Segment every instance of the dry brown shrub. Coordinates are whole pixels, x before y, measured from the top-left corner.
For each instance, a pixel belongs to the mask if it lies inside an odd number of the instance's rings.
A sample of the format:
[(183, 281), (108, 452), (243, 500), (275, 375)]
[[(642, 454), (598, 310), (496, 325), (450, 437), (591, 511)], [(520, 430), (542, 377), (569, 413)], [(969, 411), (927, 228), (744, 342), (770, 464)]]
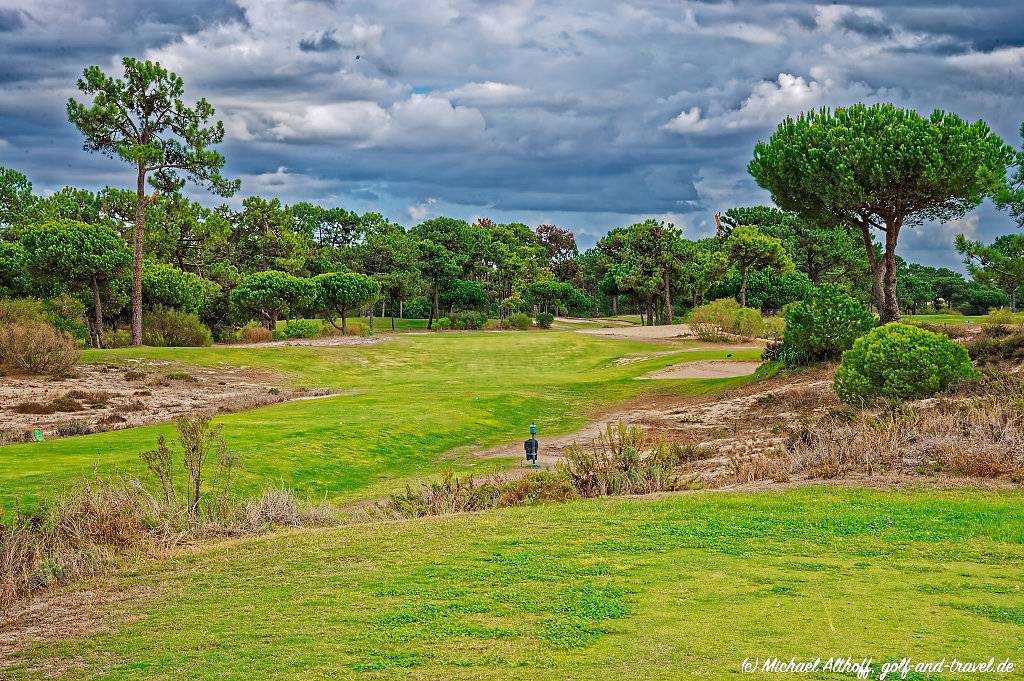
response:
[(909, 445), (910, 440), (898, 417), (861, 414), (851, 418), (831, 415), (812, 425), (806, 425), (793, 436), (789, 449), (794, 471), (825, 478), (834, 478), (857, 472), (873, 475), (892, 470)]
[(272, 332), (264, 327), (256, 326), (258, 327), (248, 327), (242, 330), (240, 337), (241, 341), (245, 343), (263, 343), (272, 341), (273, 337)]
[(766, 452), (739, 453), (729, 454), (729, 462), (735, 483), (739, 484), (756, 482), (762, 480), (771, 480), (777, 482), (787, 482), (790, 478), (790, 469), (791, 463), (785, 451), (774, 449)]
[(0, 363), (15, 371), (33, 374), (60, 374), (68, 372), (79, 360), (81, 353), (74, 339), (44, 322), (28, 322), (0, 326)]

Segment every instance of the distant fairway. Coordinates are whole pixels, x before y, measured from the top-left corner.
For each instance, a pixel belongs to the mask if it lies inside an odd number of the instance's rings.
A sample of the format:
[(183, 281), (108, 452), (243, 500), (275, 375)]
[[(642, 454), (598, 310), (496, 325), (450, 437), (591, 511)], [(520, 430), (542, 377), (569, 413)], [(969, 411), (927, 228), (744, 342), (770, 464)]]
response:
[[(633, 378), (672, 363), (724, 358), (730, 350), (690, 351), (677, 356), (654, 353), (694, 347), (695, 343), (656, 344), (599, 338), (569, 331), (525, 332), (457, 332), (390, 336), (377, 344), (348, 347), (194, 348), (145, 348), (85, 352), (86, 362), (116, 363), (135, 358), (177, 362), (187, 366), (244, 366), (281, 372), (283, 381), (299, 386), (326, 387), (342, 393), (338, 397), (282, 404), (219, 417), (233, 450), (243, 458), (240, 492), (253, 492), (270, 483), (293, 487), (299, 494), (342, 501), (377, 495), (442, 471), (488, 472), (510, 465), (509, 461), (442, 455), (455, 449), (462, 452), (523, 438), (530, 421), (536, 421), (542, 437), (579, 428), (594, 410), (621, 402), (647, 391), (704, 392), (721, 389), (750, 379), (687, 380), (664, 382), (637, 381)], [(171, 432), (172, 426), (162, 425), (54, 440), (45, 443), (0, 447), (0, 507), (10, 508), (18, 498), (28, 503), (94, 471), (138, 477), (144, 472), (137, 453), (154, 446), (158, 434)], [(734, 359), (757, 359), (760, 350), (734, 350)], [(624, 356), (646, 357), (642, 361), (615, 363)]]

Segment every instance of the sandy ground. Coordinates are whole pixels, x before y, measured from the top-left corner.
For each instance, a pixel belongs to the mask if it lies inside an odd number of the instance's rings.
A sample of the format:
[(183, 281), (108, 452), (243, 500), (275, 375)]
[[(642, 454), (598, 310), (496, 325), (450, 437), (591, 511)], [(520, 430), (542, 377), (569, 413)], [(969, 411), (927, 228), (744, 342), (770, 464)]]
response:
[(632, 325), (627, 327), (613, 328), (582, 329), (578, 332), (594, 335), (637, 340), (685, 338), (691, 338), (695, 336), (687, 324), (675, 324), (673, 325), (647, 326), (638, 326)]
[[(750, 455), (780, 447), (784, 443), (786, 434), (779, 424), (796, 424), (803, 418), (822, 413), (837, 404), (830, 388), (830, 377), (824, 372), (803, 374), (799, 379), (775, 378), (740, 387), (718, 396), (685, 396), (662, 394), (642, 396), (624, 407), (595, 415), (594, 420), (576, 432), (553, 436), (538, 435), (540, 450), (538, 462), (542, 468), (552, 469), (563, 460), (566, 449), (574, 444), (586, 445), (597, 439), (605, 429), (618, 423), (644, 427), (652, 438), (663, 438), (668, 442), (701, 445), (717, 451), (716, 456), (700, 463), (700, 477), (706, 482), (731, 482), (732, 464), (730, 457)], [(523, 443), (517, 442), (478, 452), (478, 456), (513, 457), (523, 459)], [(513, 476), (524, 475), (531, 469), (523, 462), (509, 474)]]
[(688, 362), (670, 366), (637, 378), (644, 379), (709, 379), (735, 377), (752, 375), (762, 363), (758, 361), (723, 360), (707, 360), (705, 361)]
[[(279, 402), (325, 395), (325, 390), (304, 390), (287, 387), (283, 378), (271, 372), (228, 366), (213, 368), (185, 367), (174, 363), (134, 360), (123, 366), (103, 365), (80, 365), (73, 376), (65, 378), (5, 376), (0, 383), (0, 443), (25, 441), (27, 433), (39, 428), (45, 437), (119, 429), (167, 421), (187, 412), (228, 413)], [(53, 413), (19, 413), (41, 409), (26, 407), (27, 402), (59, 409)]]

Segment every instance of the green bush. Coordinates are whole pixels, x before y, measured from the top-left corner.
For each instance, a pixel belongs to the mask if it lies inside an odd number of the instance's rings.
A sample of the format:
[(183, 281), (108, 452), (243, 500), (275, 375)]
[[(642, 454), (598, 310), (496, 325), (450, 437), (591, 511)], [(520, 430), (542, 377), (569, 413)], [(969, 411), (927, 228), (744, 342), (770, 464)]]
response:
[(757, 338), (764, 335), (765, 328), (765, 324), (761, 314), (757, 309), (749, 308), (741, 308), (735, 312), (730, 330), (731, 333), (746, 338)]
[(542, 312), (537, 315), (537, 320), (538, 326), (542, 329), (550, 329), (554, 320), (554, 314)]
[(876, 326), (877, 320), (864, 305), (850, 296), (840, 286), (827, 284), (818, 287), (803, 301), (790, 305), (785, 312), (784, 344), (792, 349), (787, 356), (802, 363), (836, 358), (853, 346), (855, 340)]
[(1024, 314), (1020, 313), (1014, 313), (1004, 307), (990, 312), (982, 322), (987, 325), (997, 326), (1024, 325)]
[(164, 347), (193, 347), (208, 346), (212, 344), (212, 335), (209, 329), (200, 320), (198, 315), (160, 306), (157, 306), (143, 315), (143, 341), (145, 345)]
[(452, 324), (451, 320), (447, 317), (442, 317), (436, 320), (435, 325), (439, 330), (446, 330), (451, 328)]
[(506, 319), (506, 325), (510, 328), (518, 330), (529, 330), (533, 325), (533, 319), (528, 314), (522, 313), (517, 313), (510, 316)]
[(322, 326), (320, 322), (313, 320), (294, 320), (286, 325), (282, 331), (283, 336), (288, 339), (299, 338), (311, 338), (320, 337)]
[(783, 337), (785, 328), (785, 321), (783, 317), (773, 316), (764, 318), (764, 337), (771, 340), (778, 340)]
[(130, 331), (122, 329), (105, 333), (105, 343), (108, 348), (123, 348), (131, 346), (132, 342), (132, 336)]
[(692, 309), (686, 321), (700, 340), (711, 341), (727, 340), (734, 336), (746, 338), (761, 337), (765, 332), (765, 323), (761, 314), (756, 308), (742, 308), (734, 298), (722, 298)]
[(865, 403), (881, 399), (894, 401), (924, 398), (935, 394), (960, 381), (978, 376), (972, 365), (966, 349), (951, 340), (947, 336), (902, 323), (892, 323), (874, 329), (854, 342), (853, 347), (843, 354), (841, 364), (834, 377), (833, 386), (840, 399), (851, 404)]
[(453, 313), (447, 317), (450, 323), (451, 328), (461, 330), (471, 330), (483, 328), (487, 322), (487, 315), (483, 313), (470, 311), (458, 312)]

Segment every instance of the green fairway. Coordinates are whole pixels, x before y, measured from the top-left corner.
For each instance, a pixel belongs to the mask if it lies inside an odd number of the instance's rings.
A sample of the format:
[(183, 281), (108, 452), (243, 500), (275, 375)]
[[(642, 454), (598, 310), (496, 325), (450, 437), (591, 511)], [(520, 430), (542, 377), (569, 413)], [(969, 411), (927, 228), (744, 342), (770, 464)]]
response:
[(903, 315), (903, 320), (910, 322), (922, 322), (932, 324), (949, 325), (972, 324), (980, 324), (985, 320), (985, 316), (970, 316), (959, 314), (940, 314)]
[[(146, 588), (140, 599), (116, 604), (117, 615), (100, 623), (101, 631), (81, 639), (33, 645), (13, 673), (17, 679), (60, 668), (74, 677), (114, 679), (250, 678), (583, 679), (606, 678), (766, 678), (738, 672), (744, 658), (874, 657), (875, 665), (907, 656), (916, 661), (1009, 659), (1024, 666), (1024, 494), (1016, 492), (948, 491), (876, 491), (822, 487), (756, 494), (700, 493), (650, 500), (600, 500), (326, 530), (296, 531), (269, 538), (233, 542), (165, 562), (151, 563), (75, 587), (103, 594)], [(825, 673), (793, 677), (824, 679), (856, 677)], [(907, 678), (975, 678), (917, 674)]]
[[(384, 493), (417, 478), (446, 471), (485, 472), (510, 464), (506, 461), (441, 455), (520, 439), (531, 421), (536, 421), (542, 437), (580, 427), (595, 408), (620, 402), (645, 391), (670, 390), (689, 393), (717, 390), (750, 379), (635, 381), (634, 377), (675, 362), (725, 357), (729, 351), (701, 351), (659, 356), (654, 354), (694, 344), (653, 344), (604, 339), (570, 331), (399, 335), (373, 345), (329, 347), (205, 348), (145, 348), (85, 352), (85, 362), (122, 362), (132, 358), (176, 361), (185, 365), (212, 366), (223, 364), (279, 371), (292, 385), (335, 388), (339, 397), (288, 403), (221, 417), (230, 446), (243, 458), (241, 490), (248, 493), (269, 483), (283, 483), (302, 494), (344, 501)], [(172, 432), (172, 426), (162, 425), (0, 448), (0, 506), (10, 508), (18, 497), (25, 503), (94, 471), (140, 476), (139, 451), (153, 447), (158, 434)], [(735, 359), (756, 359), (759, 350), (731, 351)], [(648, 357), (642, 361), (616, 365), (615, 360), (628, 354)]]

